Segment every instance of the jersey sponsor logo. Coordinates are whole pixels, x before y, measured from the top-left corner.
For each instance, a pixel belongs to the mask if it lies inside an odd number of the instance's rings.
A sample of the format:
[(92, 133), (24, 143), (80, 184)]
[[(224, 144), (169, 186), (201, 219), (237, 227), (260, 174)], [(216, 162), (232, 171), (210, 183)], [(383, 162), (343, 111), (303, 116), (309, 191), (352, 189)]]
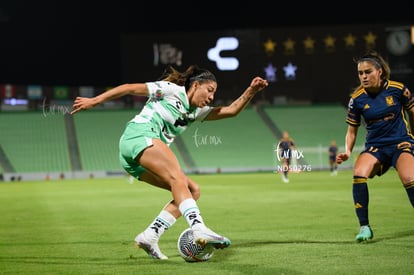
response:
[(185, 119), (179, 118), (175, 121), (174, 125), (175, 127), (180, 126), (186, 126), (188, 123)]

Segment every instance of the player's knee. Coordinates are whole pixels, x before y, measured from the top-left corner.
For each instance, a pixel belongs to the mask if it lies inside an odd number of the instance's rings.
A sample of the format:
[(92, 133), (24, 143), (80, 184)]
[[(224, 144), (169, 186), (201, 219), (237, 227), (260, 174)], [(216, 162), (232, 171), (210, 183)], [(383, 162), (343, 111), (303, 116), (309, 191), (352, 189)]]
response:
[(360, 177), (371, 178), (372, 175), (376, 173), (375, 169), (374, 169), (371, 171), (369, 171), (363, 167), (355, 167), (354, 170), (354, 178), (355, 176)]
[(176, 187), (183, 188), (187, 188), (188, 185), (187, 178), (184, 174), (180, 173), (169, 173), (168, 176), (166, 176), (164, 181), (172, 188)]
[(412, 177), (406, 177), (402, 176), (401, 179), (402, 182), (405, 189), (409, 189), (413, 188), (414, 190), (414, 178)]

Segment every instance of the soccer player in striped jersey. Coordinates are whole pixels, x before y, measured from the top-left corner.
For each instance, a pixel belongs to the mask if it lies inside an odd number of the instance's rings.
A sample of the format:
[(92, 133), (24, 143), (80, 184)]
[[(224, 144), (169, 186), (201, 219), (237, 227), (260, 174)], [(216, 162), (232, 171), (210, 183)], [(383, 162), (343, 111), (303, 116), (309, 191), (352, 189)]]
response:
[(184, 72), (180, 72), (172, 67), (168, 68), (160, 81), (120, 85), (92, 98), (78, 97), (74, 101), (72, 113), (92, 108), (97, 105), (107, 101), (127, 95), (142, 96), (148, 97), (145, 105), (139, 113), (128, 122), (119, 142), (120, 156), (120, 161), (124, 169), (131, 175), (139, 180), (144, 181), (154, 186), (168, 190), (172, 193), (172, 198), (144, 231), (136, 236), (135, 241), (149, 256), (155, 259), (168, 259), (159, 248), (158, 242), (161, 235), (173, 225), (180, 216), (184, 217), (194, 233), (194, 238), (198, 244), (205, 245), (210, 244), (217, 248), (227, 248), (231, 243), (229, 239), (217, 234), (207, 227), (203, 220), (196, 201), (200, 196), (200, 189), (197, 183), (184, 174), (176, 157), (170, 147), (176, 136), (180, 135), (190, 125), (196, 121), (202, 121), (217, 120), (236, 116), (244, 109), (255, 95), (268, 86), (268, 82), (260, 77), (253, 78), (249, 85), (239, 97), (227, 106), (210, 106), (217, 90), (217, 82), (215, 76), (207, 70), (192, 64)]
[(381, 55), (374, 51), (370, 51), (359, 58), (355, 58), (360, 84), (350, 96), (346, 121), (348, 125), (345, 141), (345, 152), (337, 154), (337, 163), (339, 164), (350, 158), (356, 140), (358, 129), (362, 122), (363, 117), (367, 131), (365, 148), (359, 155), (354, 166), (353, 177), (353, 199), (360, 228), (356, 238), (357, 242), (365, 241), (373, 238), (373, 232), (369, 222), (368, 209), (369, 197), (367, 179), (383, 175), (392, 165), (398, 173), (399, 178), (408, 195), (410, 203), (414, 208), (414, 157), (413, 153), (414, 139), (413, 133), (414, 129), (414, 97), (406, 86), (400, 82), (390, 80), (390, 67)]

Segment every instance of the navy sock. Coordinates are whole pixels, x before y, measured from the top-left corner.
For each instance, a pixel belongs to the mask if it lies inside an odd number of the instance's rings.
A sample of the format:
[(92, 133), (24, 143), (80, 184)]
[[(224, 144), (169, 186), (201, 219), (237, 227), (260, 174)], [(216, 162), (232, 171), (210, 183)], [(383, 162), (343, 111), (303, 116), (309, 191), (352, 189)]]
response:
[(367, 225), (369, 224), (368, 212), (369, 196), (368, 188), (367, 183), (366, 184), (367, 179), (366, 177), (354, 176), (353, 179), (353, 196), (356, 213), (357, 216), (360, 224), (360, 226)]

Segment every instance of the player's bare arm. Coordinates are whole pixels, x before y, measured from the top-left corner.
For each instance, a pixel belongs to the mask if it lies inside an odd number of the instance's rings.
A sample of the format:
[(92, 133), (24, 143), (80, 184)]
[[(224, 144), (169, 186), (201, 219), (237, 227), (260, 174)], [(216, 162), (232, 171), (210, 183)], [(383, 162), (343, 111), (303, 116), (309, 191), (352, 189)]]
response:
[(339, 164), (349, 159), (350, 157), (355, 144), (357, 134), (358, 130), (358, 127), (353, 126), (349, 125), (347, 131), (345, 141), (345, 152), (340, 152), (342, 153), (337, 154), (336, 158), (336, 162)]
[(213, 109), (207, 117), (206, 120), (216, 120), (235, 116), (239, 114), (249, 103), (254, 96), (263, 89), (268, 86), (268, 81), (256, 76), (252, 81), (249, 87), (244, 91), (240, 97), (227, 106), (221, 106), (213, 108)]
[(81, 97), (77, 97), (74, 102), (73, 107), (71, 114), (73, 114), (81, 110), (85, 110), (90, 109), (98, 105), (107, 101), (115, 99), (129, 94), (137, 96), (148, 96), (148, 90), (145, 83), (137, 83), (135, 84), (123, 84), (114, 88), (110, 89), (103, 93), (97, 96), (90, 98)]

